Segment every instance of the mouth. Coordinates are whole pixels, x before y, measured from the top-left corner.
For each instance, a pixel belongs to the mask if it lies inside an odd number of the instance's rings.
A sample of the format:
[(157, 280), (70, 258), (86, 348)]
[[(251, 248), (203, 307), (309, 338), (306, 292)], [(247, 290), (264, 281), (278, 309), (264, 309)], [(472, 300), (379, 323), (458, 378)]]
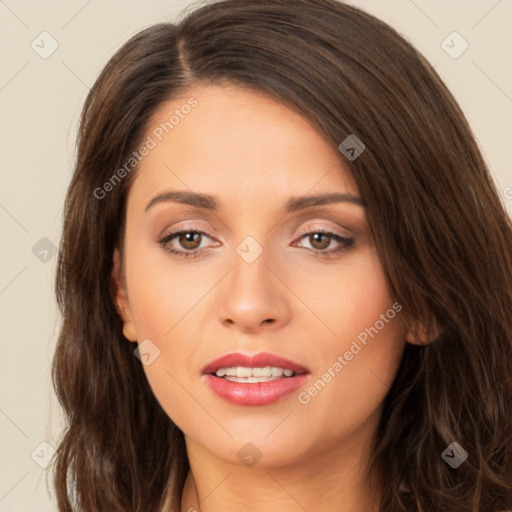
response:
[(261, 353), (254, 355), (247, 355), (239, 353), (232, 353), (212, 361), (202, 369), (202, 373), (208, 385), (215, 394), (226, 400), (239, 405), (265, 405), (276, 401), (289, 394), (303, 385), (311, 373), (308, 368), (295, 362), (277, 355), (268, 353)]
[(202, 370), (202, 374), (210, 374), (227, 380), (244, 379), (263, 379), (262, 381), (272, 380), (278, 378), (287, 378), (306, 373), (310, 373), (308, 368), (296, 362), (278, 355), (267, 352), (249, 355), (237, 352), (227, 354), (216, 359), (207, 364)]

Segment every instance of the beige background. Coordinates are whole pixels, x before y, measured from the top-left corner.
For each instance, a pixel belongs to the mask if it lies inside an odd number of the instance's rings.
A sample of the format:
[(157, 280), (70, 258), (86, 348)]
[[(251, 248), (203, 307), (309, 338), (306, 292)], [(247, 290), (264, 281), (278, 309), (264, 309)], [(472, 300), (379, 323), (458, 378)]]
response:
[[(56, 257), (48, 252), (46, 264), (31, 249), (45, 236), (57, 246), (59, 240), (63, 200), (72, 171), (77, 120), (84, 98), (99, 72), (113, 52), (137, 31), (157, 22), (175, 20), (178, 13), (192, 5), (190, 1), (81, 0), (55, 1), (0, 0), (1, 67), (0, 72), (0, 115), (2, 120), (0, 162), (0, 219), (1, 233), (0, 300), (2, 357), (0, 363), (0, 465), (0, 511), (56, 511), (56, 506), (46, 490), (44, 463), (50, 452), (47, 444), (56, 446), (61, 424), (60, 409), (52, 391), (49, 370), (59, 325), (53, 290)], [(351, 0), (352, 4), (362, 7), (395, 27), (424, 53), (451, 89), (466, 115), (489, 165), (505, 205), (512, 213), (512, 36), (510, 30), (512, 18), (512, 0)], [(440, 43), (455, 30), (469, 43), (469, 48), (456, 60), (446, 53)], [(51, 34), (59, 46), (52, 55), (43, 60), (30, 46), (44, 30)], [(460, 49), (461, 40), (454, 40), (454, 50)]]

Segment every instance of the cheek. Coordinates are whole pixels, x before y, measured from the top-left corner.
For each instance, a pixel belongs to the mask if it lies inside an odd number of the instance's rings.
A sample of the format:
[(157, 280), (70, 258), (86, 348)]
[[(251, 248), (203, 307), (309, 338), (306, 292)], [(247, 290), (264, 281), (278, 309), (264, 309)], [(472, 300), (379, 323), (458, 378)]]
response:
[(376, 253), (369, 253), (364, 265), (352, 272), (344, 281), (344, 291), (341, 295), (343, 301), (341, 313), (337, 317), (333, 315), (333, 323), (338, 319), (334, 329), (339, 333), (341, 344), (338, 348), (338, 352), (343, 353), (348, 363), (345, 379), (350, 381), (359, 392), (371, 394), (375, 387), (389, 387), (399, 364), (405, 343), (405, 326), (400, 317), (401, 306), (392, 296), (384, 270)]
[[(312, 287), (313, 281), (306, 282), (302, 293), (306, 293), (306, 289), (317, 291), (309, 295), (310, 303), (326, 327), (320, 343), (315, 343), (312, 357), (316, 362), (316, 373), (299, 401), (312, 416), (318, 418), (318, 422), (331, 418), (326, 429), (339, 434), (339, 430), (351, 430), (362, 424), (379, 406), (387, 393), (397, 371), (404, 350), (406, 328), (400, 317), (401, 306), (391, 295), (385, 273), (376, 254), (369, 251), (357, 258), (357, 262), (346, 267), (343, 272), (333, 273), (322, 290)], [(332, 415), (333, 406), (337, 415)]]
[(133, 302), (133, 317), (140, 340), (149, 338), (154, 345), (150, 345), (158, 355), (150, 364), (142, 366), (154, 396), (162, 408), (177, 426), (182, 429), (186, 429), (191, 420), (191, 412), (197, 407), (187, 390), (190, 389), (191, 369), (189, 365), (194, 352), (194, 344), (189, 342), (190, 333), (184, 331), (183, 326), (187, 326), (186, 313), (188, 309), (186, 297), (180, 292), (175, 293), (168, 287), (164, 287), (158, 282), (149, 279), (141, 280), (141, 286), (138, 290)]
[(200, 281), (195, 273), (186, 270), (182, 263), (170, 263), (163, 249), (151, 247), (147, 244), (134, 241), (128, 249), (131, 255), (131, 259), (127, 260), (127, 276), (131, 309), (134, 322), (140, 338), (150, 338), (164, 342), (172, 337), (180, 322), (200, 299), (204, 291)]
[(152, 340), (151, 351), (158, 356), (151, 359), (151, 363), (143, 366), (147, 379), (155, 397), (165, 411), (180, 428), (186, 427), (190, 421), (190, 412), (198, 406), (187, 391), (190, 387), (191, 373), (191, 362), (197, 349), (193, 341), (197, 338), (196, 325), (193, 320), (194, 308), (209, 287), (205, 287), (204, 275), (202, 281), (193, 273), (184, 271), (182, 266), (162, 265), (162, 257), (157, 251), (144, 249), (143, 244), (134, 243), (126, 252), (132, 256), (126, 262), (126, 269), (132, 317), (138, 335), (139, 343), (147, 339)]
[[(303, 301), (315, 316), (319, 325), (323, 324), (322, 329), (322, 337), (331, 347), (342, 348), (345, 342), (354, 338), (360, 333), (374, 324), (392, 307), (394, 302), (386, 275), (375, 249), (369, 248), (346, 257), (340, 265), (321, 269), (309, 268), (300, 273), (302, 277), (294, 281), (294, 291)], [(392, 311), (390, 316), (399, 317), (398, 313)], [(396, 327), (400, 328), (400, 321)]]

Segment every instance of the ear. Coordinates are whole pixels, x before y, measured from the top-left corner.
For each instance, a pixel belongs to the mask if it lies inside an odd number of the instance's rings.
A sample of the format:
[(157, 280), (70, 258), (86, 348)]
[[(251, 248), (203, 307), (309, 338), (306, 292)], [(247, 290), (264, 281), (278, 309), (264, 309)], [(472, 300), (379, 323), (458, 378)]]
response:
[(113, 267), (111, 277), (111, 292), (114, 303), (119, 314), (123, 322), (123, 334), (128, 341), (137, 342), (137, 335), (134, 324), (128, 298), (121, 262), (121, 256), (118, 248), (115, 248), (113, 256)]

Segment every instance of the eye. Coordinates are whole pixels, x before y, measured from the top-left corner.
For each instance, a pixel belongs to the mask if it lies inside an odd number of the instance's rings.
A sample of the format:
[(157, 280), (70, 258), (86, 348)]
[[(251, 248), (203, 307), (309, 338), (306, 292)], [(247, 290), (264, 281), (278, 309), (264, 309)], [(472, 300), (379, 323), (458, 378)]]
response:
[[(208, 251), (210, 247), (201, 247), (201, 243), (204, 238), (210, 238), (208, 234), (202, 231), (198, 230), (182, 228), (182, 229), (169, 233), (157, 240), (158, 244), (162, 246), (165, 251), (176, 256), (186, 258), (192, 257), (193, 258), (197, 257)], [(334, 232), (320, 229), (303, 233), (299, 240), (307, 239), (311, 247), (304, 247), (318, 255), (328, 257), (341, 253), (352, 247), (355, 242), (354, 238), (345, 237)], [(333, 249), (327, 250), (333, 241), (339, 246)], [(181, 249), (175, 247), (171, 242), (176, 242)], [(301, 243), (300, 247), (303, 247)]]
[[(338, 254), (347, 250), (352, 247), (355, 241), (354, 238), (346, 237), (330, 231), (320, 229), (303, 233), (300, 239), (306, 238), (312, 247), (310, 248), (305, 247), (312, 251), (317, 255), (327, 256), (327, 257)], [(326, 250), (334, 240), (339, 245), (333, 249)]]
[[(204, 253), (208, 248), (199, 248), (203, 237), (210, 238), (207, 233), (197, 230), (182, 229), (170, 233), (158, 240), (158, 243), (168, 252), (179, 257), (196, 257)], [(171, 243), (175, 238), (177, 242), (184, 250), (179, 250), (172, 247)]]

